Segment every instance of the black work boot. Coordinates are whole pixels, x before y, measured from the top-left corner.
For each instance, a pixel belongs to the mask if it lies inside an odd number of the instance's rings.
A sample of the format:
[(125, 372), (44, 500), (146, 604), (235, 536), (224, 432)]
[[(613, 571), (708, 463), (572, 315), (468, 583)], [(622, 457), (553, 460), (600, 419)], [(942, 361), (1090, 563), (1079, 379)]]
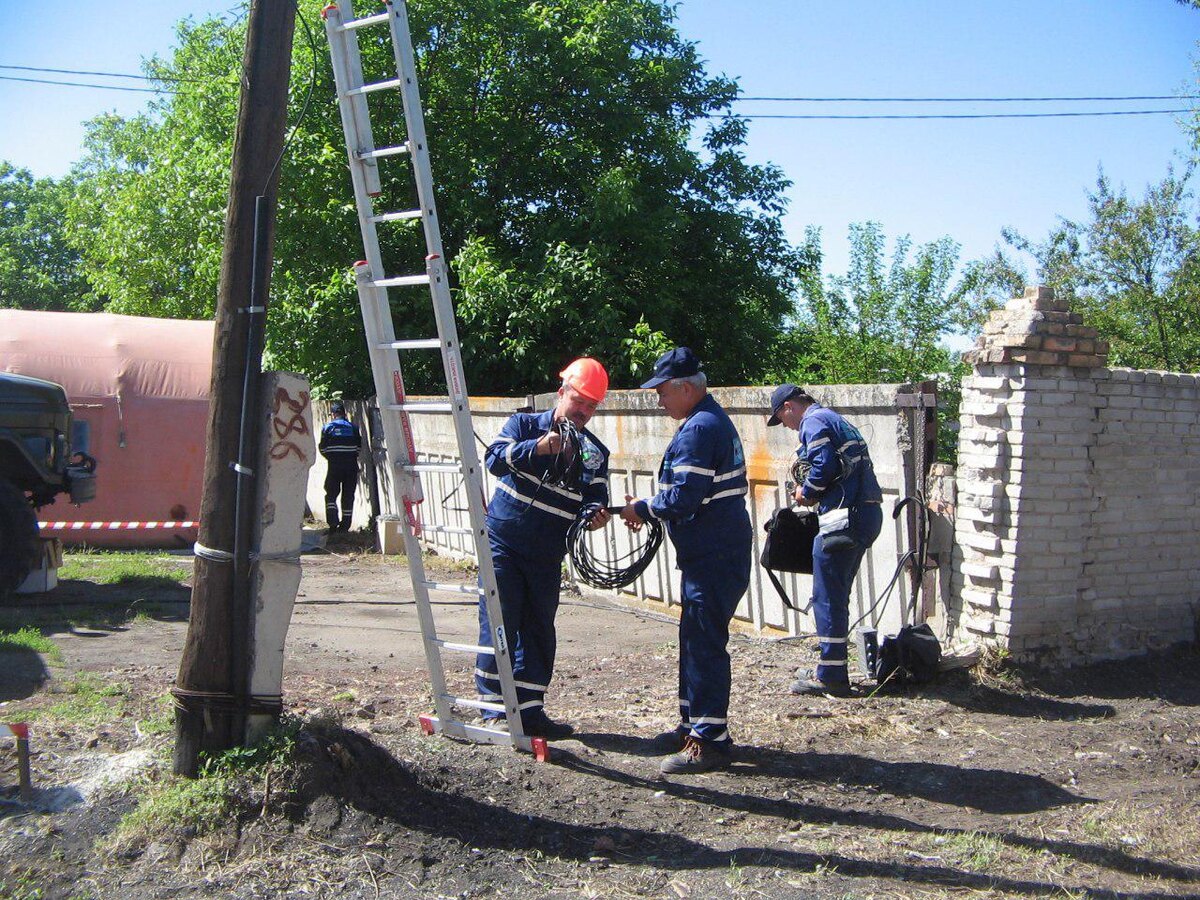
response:
[(660, 772), (664, 774), (698, 774), (727, 768), (732, 763), (732, 753), (729, 747), (709, 742), (701, 741), (689, 735), (685, 737), (682, 750), (663, 759), (660, 765)]
[(802, 676), (791, 684), (789, 689), (792, 694), (801, 695), (831, 696), (841, 698), (847, 698), (853, 695), (849, 681), (827, 681), (811, 677)]

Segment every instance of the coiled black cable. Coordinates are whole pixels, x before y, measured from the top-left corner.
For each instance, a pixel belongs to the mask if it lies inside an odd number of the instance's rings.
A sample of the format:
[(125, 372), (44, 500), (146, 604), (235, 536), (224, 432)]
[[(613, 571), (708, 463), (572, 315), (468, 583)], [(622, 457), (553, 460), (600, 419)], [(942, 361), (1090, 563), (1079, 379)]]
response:
[[(567, 532), (566, 541), (568, 551), (581, 580), (593, 587), (612, 589), (623, 587), (635, 581), (649, 566), (662, 542), (664, 530), (661, 521), (651, 518), (645, 522), (644, 529), (646, 536), (644, 543), (612, 561), (601, 560), (593, 554), (588, 544), (587, 527), (592, 518), (602, 507), (597, 504), (588, 504), (582, 508)], [(623, 507), (609, 507), (608, 512), (618, 514)]]
[(574, 488), (581, 482), (583, 473), (583, 463), (582, 442), (578, 429), (570, 420), (562, 419), (552, 423), (550, 430), (560, 436), (560, 450), (552, 455), (548, 462), (545, 482), (567, 488)]

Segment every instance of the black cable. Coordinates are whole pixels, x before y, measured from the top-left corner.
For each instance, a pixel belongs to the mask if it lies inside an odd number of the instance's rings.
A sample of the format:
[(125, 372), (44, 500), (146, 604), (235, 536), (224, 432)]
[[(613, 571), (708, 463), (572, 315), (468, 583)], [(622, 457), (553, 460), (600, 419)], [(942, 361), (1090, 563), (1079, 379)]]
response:
[[(602, 507), (598, 504), (588, 504), (582, 508), (566, 533), (566, 546), (581, 580), (593, 587), (611, 589), (623, 587), (635, 581), (649, 566), (662, 542), (664, 530), (660, 521), (652, 518), (645, 522), (646, 539), (644, 543), (612, 561), (601, 560), (593, 554), (588, 544), (587, 527), (592, 518)], [(618, 513), (622, 507), (608, 507), (609, 513)]]
[(312, 56), (312, 63), (308, 88), (299, 117), (286, 137), (279, 154), (266, 180), (262, 193), (266, 193), (286, 153), (300, 126), (306, 118), (317, 81), (317, 50), (314, 38), (306, 17), (302, 15), (298, 2), (294, 2), (297, 14), (304, 28)]
[(578, 429), (570, 420), (562, 419), (553, 423), (550, 430), (560, 437), (559, 450), (553, 454), (548, 462), (547, 474), (542, 482), (566, 488), (572, 488), (582, 483), (583, 467), (582, 443)]

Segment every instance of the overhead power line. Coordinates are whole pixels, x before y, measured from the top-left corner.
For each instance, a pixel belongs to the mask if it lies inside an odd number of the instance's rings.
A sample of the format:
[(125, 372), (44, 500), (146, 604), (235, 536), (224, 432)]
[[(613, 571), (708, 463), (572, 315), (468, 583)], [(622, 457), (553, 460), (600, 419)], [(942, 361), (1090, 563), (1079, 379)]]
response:
[(138, 92), (158, 94), (162, 93), (175, 94), (180, 92), (165, 88), (146, 88), (66, 81), (17, 77), (13, 76), (0, 76), (0, 80), (74, 87), (79, 87), (132, 92)]
[[(851, 96), (741, 96), (732, 98), (733, 102), (858, 103), (999, 103), (1022, 102), (1038, 103), (1045, 102), (1114, 102), (1200, 99), (1200, 94), (1140, 94), (1136, 95), (963, 97), (897, 97), (877, 96), (873, 97)], [(7, 70), (133, 79), (146, 81), (208, 83), (211, 79), (176, 76), (149, 76), (142, 74), (13, 65), (0, 65), (0, 70)], [(76, 84), (71, 82), (40, 82), (47, 83)]]
[(121, 73), (101, 71), (65, 69), (12, 65), (0, 65), (0, 70), (9, 70), (56, 74), (63, 74), (93, 76), (130, 79), (148, 81), (207, 83), (213, 79), (199, 78), (191, 78), (176, 76), (149, 76), (142, 74)]
[[(1095, 110), (1050, 112), (986, 113), (822, 114), (714, 113), (703, 117), (715, 119), (860, 121), (877, 120), (964, 120), (1169, 115), (1193, 113), (1194, 109), (1177, 108), (1153, 110)], [(1200, 99), (1200, 95), (1161, 96), (1157, 95), (1057, 98), (859, 98), (747, 97), (735, 99), (748, 101), (829, 102), (965, 102), (1132, 101)], [(158, 94), (180, 94), (186, 92), (165, 88), (148, 88), (0, 75), (0, 80), (61, 86)], [(129, 78), (158, 81), (213, 83), (213, 79), (156, 78), (119, 73), (0, 65), (0, 69)], [(607, 115), (638, 115), (642, 113), (611, 110)]]

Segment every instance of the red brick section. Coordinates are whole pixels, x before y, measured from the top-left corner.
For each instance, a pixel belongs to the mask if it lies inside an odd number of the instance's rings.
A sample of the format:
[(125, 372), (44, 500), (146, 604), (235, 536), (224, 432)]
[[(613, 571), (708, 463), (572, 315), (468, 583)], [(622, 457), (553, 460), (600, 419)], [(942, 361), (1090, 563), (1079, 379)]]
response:
[(1107, 366), (1108, 344), (1099, 339), (1096, 330), (1082, 324), (1082, 316), (1070, 311), (1066, 300), (1056, 300), (1052, 288), (1040, 286), (1026, 288), (1024, 295), (1010, 300), (1006, 306), (991, 313), (973, 350), (964, 353), (964, 360), (972, 365), (1016, 363), (1026, 365), (1061, 366), (1084, 368)]

